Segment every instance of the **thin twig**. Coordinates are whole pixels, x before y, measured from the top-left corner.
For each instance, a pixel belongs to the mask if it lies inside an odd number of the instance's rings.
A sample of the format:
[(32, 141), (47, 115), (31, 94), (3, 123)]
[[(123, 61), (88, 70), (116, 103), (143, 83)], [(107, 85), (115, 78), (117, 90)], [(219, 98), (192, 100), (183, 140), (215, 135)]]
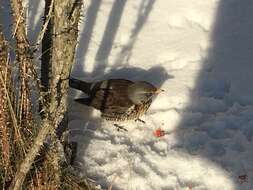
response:
[(24, 142), (19, 130), (18, 124), (14, 110), (11, 102), (11, 98), (10, 97), (6, 86), (3, 78), (2, 72), (0, 72), (0, 79), (6, 94), (8, 105), (10, 113), (13, 123), (15, 131), (15, 135), (18, 137), (16, 138), (21, 140), (20, 141), (22, 144), (23, 151), (25, 154), (24, 146)]
[(35, 45), (37, 50), (37, 47), (41, 42), (47, 29), (48, 24), (52, 16), (54, 1), (55, 0), (51, 0), (51, 2), (49, 8), (48, 14), (46, 16), (45, 21), (42, 27), (42, 29), (41, 29), (36, 41), (36, 44)]
[(22, 18), (23, 11), (24, 13), (25, 8), (23, 8), (19, 16), (18, 17), (15, 27), (14, 31), (12, 35), (12, 38), (14, 38), (14, 36), (15, 36), (20, 22), (23, 17)]
[(26, 175), (30, 169), (31, 166), (34, 160), (40, 149), (40, 148), (43, 144), (45, 138), (53, 129), (53, 128), (50, 121), (46, 120), (47, 121), (43, 121), (43, 125), (42, 125), (37, 137), (36, 138), (25, 158), (22, 162), (13, 180), (9, 189), (12, 190), (17, 190), (21, 189), (21, 187), (26, 176)]
[(112, 180), (109, 187), (108, 186), (108, 190), (112, 190), (113, 184), (118, 176), (116, 173)]

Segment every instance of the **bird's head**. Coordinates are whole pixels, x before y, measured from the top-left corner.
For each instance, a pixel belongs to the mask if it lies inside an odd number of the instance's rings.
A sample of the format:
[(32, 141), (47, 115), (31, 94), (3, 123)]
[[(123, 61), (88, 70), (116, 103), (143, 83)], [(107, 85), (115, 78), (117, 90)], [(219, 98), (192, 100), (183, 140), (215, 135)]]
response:
[(138, 81), (128, 87), (128, 96), (131, 101), (135, 104), (139, 105), (147, 102), (154, 96), (165, 90), (156, 88), (156, 87), (149, 83), (144, 81)]

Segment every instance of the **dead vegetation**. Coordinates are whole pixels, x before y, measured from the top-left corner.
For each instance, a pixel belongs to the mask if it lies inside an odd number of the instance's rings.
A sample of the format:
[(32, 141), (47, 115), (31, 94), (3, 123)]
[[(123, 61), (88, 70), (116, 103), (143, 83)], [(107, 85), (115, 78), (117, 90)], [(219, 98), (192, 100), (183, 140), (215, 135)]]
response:
[[(69, 170), (69, 165), (62, 160), (61, 142), (55, 132), (60, 123), (66, 125), (64, 118), (67, 108), (68, 77), (71, 71), (71, 67), (74, 62), (75, 48), (77, 43), (78, 27), (78, 23), (80, 19), (82, 3), (78, 0), (46, 0), (45, 15), (44, 25), (42, 26), (36, 45), (31, 45), (27, 37), (25, 13), (23, 5), (21, 0), (11, 0), (11, 5), (13, 21), (12, 26), (12, 35), (15, 40), (15, 46), (11, 47), (9, 42), (5, 39), (0, 26), (0, 137), (0, 189), (95, 189), (86, 179), (81, 179), (73, 175)], [(42, 48), (47, 51), (42, 53), (42, 62), (48, 67), (41, 69), (41, 80), (38, 76), (38, 63), (33, 58), (38, 46), (42, 42)], [(15, 54), (14, 59), (10, 59), (10, 51)], [(39, 103), (32, 101), (32, 97), (38, 100)]]

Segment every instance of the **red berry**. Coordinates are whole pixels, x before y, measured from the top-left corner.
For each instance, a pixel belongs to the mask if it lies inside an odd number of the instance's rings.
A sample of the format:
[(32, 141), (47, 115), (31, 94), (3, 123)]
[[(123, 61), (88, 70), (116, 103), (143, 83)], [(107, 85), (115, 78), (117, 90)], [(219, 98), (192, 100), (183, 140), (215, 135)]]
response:
[(154, 131), (154, 136), (159, 137), (161, 137), (165, 135), (165, 131), (159, 128)]

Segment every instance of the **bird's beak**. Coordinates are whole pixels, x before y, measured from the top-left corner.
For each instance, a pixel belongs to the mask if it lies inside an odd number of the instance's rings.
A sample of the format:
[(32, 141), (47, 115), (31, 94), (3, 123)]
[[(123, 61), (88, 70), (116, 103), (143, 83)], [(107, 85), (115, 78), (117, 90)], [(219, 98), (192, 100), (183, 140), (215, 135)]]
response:
[(155, 94), (159, 94), (160, 93), (165, 91), (162, 89), (157, 89), (155, 92)]

